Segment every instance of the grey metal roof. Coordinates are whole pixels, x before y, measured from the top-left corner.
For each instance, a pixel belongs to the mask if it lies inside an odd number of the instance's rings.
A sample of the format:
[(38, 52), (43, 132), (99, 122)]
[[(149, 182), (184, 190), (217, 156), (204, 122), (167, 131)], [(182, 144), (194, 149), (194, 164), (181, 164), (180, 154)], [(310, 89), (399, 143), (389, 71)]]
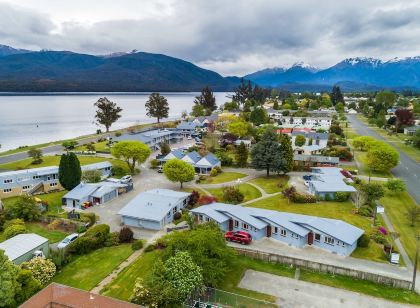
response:
[(12, 261), (18, 258), (34, 249), (47, 242), (48, 242), (48, 239), (33, 233), (27, 234), (20, 234), (13, 237), (1, 243), (0, 244), (0, 249), (5, 251), (5, 255)]
[[(219, 159), (215, 157), (213, 153), (208, 153), (208, 154), (199, 160), (195, 165), (195, 166), (200, 167), (213, 167), (220, 164), (220, 160)], [(207, 161), (210, 165), (206, 164)]]
[(81, 166), (81, 170), (83, 171), (90, 170), (95, 170), (107, 168), (112, 167), (112, 164), (108, 161), (102, 161), (104, 162), (100, 162), (86, 165)]
[(177, 127), (177, 129), (182, 130), (195, 130), (195, 129), (198, 125), (196, 123), (183, 121), (183, 122), (180, 123)]
[(312, 155), (298, 154), (294, 154), (294, 160), (299, 161), (309, 161), (323, 163), (339, 164), (339, 159), (338, 157), (334, 157), (317, 155)]
[(177, 158), (180, 159), (184, 156), (184, 151), (180, 149), (176, 149), (174, 150), (173, 150), (163, 158), (163, 160), (167, 160), (170, 159), (169, 155), (171, 154)]
[(109, 182), (101, 182), (97, 183), (81, 183), (74, 188), (65, 195), (64, 194), (63, 198), (74, 199), (79, 200), (90, 196), (99, 198), (112, 191), (122, 187), (126, 187), (127, 185), (119, 183)]
[(321, 140), (328, 140), (329, 136), (329, 133), (325, 133), (311, 132), (298, 131), (294, 130), (292, 133), (292, 136), (302, 135), (306, 137), (304, 138), (311, 138), (314, 140), (318, 139)]
[(310, 180), (310, 185), (313, 185), (317, 192), (355, 192), (357, 191), (352, 185), (347, 185), (344, 181), (345, 177), (341, 173), (341, 169), (334, 167), (312, 167), (312, 174), (313, 176), (311, 182)]
[(310, 228), (314, 228), (350, 245), (354, 243), (365, 231), (343, 221), (334, 219), (276, 211), (249, 207), (245, 207), (238, 205), (232, 205), (220, 203), (213, 203), (190, 210), (194, 213), (206, 215), (220, 223), (227, 221), (231, 217), (235, 217), (259, 229), (266, 227), (269, 222), (285, 228), (299, 235), (304, 236), (310, 232)]
[(118, 212), (119, 215), (155, 221), (161, 221), (169, 211), (183, 199), (189, 196), (189, 193), (173, 191), (166, 189), (155, 189), (140, 193), (136, 196), (124, 207)]
[(195, 151), (190, 152), (186, 153), (184, 157), (186, 156), (190, 158), (194, 163), (197, 163), (202, 157)]

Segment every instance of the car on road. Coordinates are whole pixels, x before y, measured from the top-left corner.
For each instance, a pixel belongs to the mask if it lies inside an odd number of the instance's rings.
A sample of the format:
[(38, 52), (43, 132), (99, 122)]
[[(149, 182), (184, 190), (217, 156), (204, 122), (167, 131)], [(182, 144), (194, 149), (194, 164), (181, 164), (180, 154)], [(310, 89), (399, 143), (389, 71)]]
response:
[(62, 240), (57, 246), (58, 249), (63, 249), (69, 245), (76, 240), (79, 236), (77, 233), (72, 233), (74, 234), (69, 235)]
[(130, 175), (126, 175), (124, 176), (120, 179), (120, 181), (121, 183), (126, 184), (131, 183), (132, 181), (132, 176)]
[(250, 244), (252, 241), (252, 237), (249, 233), (242, 231), (238, 231), (234, 232), (232, 231), (228, 231), (225, 235), (225, 239), (228, 241), (242, 243), (240, 244), (246, 245)]

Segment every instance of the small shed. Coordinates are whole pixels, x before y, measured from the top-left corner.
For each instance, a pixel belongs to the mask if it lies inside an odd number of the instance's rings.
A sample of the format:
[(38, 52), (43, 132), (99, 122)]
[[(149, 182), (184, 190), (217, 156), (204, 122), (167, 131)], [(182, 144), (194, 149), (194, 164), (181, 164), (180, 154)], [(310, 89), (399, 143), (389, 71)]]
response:
[(1, 243), (0, 244), (0, 249), (4, 251), (6, 256), (14, 263), (18, 265), (33, 258), (34, 251), (42, 251), (45, 257), (47, 257), (49, 253), (49, 246), (48, 239), (33, 233), (28, 234), (19, 234)]

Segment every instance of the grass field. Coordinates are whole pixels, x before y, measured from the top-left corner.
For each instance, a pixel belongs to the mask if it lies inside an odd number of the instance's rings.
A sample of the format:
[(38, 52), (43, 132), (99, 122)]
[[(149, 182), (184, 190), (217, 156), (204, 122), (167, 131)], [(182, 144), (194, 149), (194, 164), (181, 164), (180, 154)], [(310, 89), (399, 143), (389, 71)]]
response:
[(391, 173), (392, 172), (383, 172), (379, 171), (371, 170), (371, 174), (369, 168), (367, 165), (367, 160), (366, 155), (367, 157), (367, 152), (355, 151), (357, 150), (354, 151), (355, 159), (358, 161), (362, 164), (362, 167), (365, 175), (368, 176), (369, 176), (369, 172), (370, 173), (372, 177), (382, 177), (389, 178), (393, 177)]
[[(261, 197), (261, 193), (258, 189), (251, 185), (246, 183), (242, 183), (237, 186), (244, 196), (244, 198), (243, 202), (245, 202)], [(221, 188), (213, 188), (209, 189), (205, 189), (219, 200), (219, 201), (223, 201), (223, 189)]]
[[(98, 142), (94, 143), (95, 150), (97, 151), (106, 152), (110, 152), (110, 148), (108, 146), (108, 141), (101, 141), (103, 142)], [(87, 149), (86, 145), (80, 145), (75, 148), (75, 151), (87, 151)]]
[(266, 193), (271, 194), (282, 191), (287, 185), (289, 178), (288, 176), (278, 175), (271, 175), (268, 177), (259, 177), (251, 180), (250, 182), (258, 186), (263, 189)]
[[(200, 183), (201, 184), (217, 184), (229, 182), (233, 181), (237, 181), (236, 180), (247, 176), (246, 174), (237, 172), (223, 172), (214, 177), (209, 177), (205, 180)], [(1, 164), (0, 167), (1, 169)]]
[[(53, 214), (57, 214), (61, 212), (62, 196), (63, 196), (68, 192), (66, 191), (58, 191), (60, 192), (47, 193), (49, 194), (36, 195), (35, 197), (48, 202), (48, 213)], [(16, 197), (6, 198), (8, 199), (3, 199), (2, 201), (6, 207), (11, 204), (15, 202), (19, 197), (17, 195)]]
[(107, 247), (99, 249), (88, 254), (76, 257), (73, 261), (68, 264), (54, 277), (53, 281), (70, 286), (85, 290), (90, 290), (93, 288), (133, 253), (131, 245), (121, 245), (119, 246)]
[(27, 223), (26, 226), (28, 233), (35, 233), (48, 239), (50, 244), (58, 242), (65, 238), (68, 234), (62, 231), (56, 230), (49, 230), (43, 225), (39, 223)]

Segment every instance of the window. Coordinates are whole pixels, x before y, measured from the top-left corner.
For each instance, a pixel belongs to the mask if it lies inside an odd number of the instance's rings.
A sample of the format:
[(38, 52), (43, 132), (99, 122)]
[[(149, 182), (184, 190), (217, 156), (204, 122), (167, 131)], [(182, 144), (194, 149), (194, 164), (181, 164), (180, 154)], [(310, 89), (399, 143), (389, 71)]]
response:
[(52, 175), (53, 179), (57, 179), (57, 174), (54, 174)]
[(28, 190), (30, 187), (30, 185), (25, 185), (21, 188), (24, 190)]
[(39, 179), (41, 177), (38, 175), (36, 175), (31, 178), (35, 179)]
[(206, 217), (206, 222), (209, 222), (210, 220), (210, 218), (208, 217)]
[(239, 226), (239, 222), (236, 220), (234, 220), (234, 227), (238, 228)]
[(203, 221), (203, 215), (200, 214), (199, 217), (199, 221)]
[(171, 212), (169, 211), (167, 214), (168, 219), (171, 215)]
[(315, 241), (320, 242), (320, 238), (321, 238), (320, 234), (316, 233), (315, 234)]
[(324, 241), (326, 244), (333, 245), (334, 243), (334, 239), (330, 237), (326, 236), (325, 235)]
[(13, 190), (11, 188), (7, 188), (2, 191), (5, 193), (9, 193)]
[(281, 236), (286, 236), (287, 234), (286, 230), (285, 229), (281, 229), (280, 232)]
[(174, 215), (177, 211), (177, 207), (174, 207), (172, 211), (173, 211), (173, 213)]
[(50, 183), (50, 187), (54, 187), (58, 185), (56, 182), (54, 183)]
[(278, 233), (278, 227), (274, 227), (273, 229), (273, 233), (276, 234)]
[(10, 183), (14, 182), (13, 181), (12, 179), (5, 179), (4, 182), (5, 184)]
[(245, 223), (242, 224), (243, 229), (248, 230), (249, 229), (249, 225)]

